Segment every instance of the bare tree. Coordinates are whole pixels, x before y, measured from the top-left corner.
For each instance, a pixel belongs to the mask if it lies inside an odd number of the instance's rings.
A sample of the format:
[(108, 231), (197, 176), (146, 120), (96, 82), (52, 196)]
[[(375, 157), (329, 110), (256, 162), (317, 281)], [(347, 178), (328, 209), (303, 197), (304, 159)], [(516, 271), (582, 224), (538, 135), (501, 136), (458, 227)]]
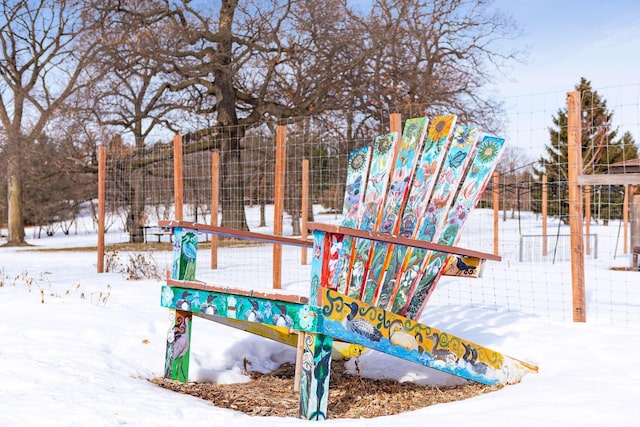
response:
[(87, 25), (85, 4), (81, 1), (67, 0), (44, 0), (37, 2), (26, 0), (15, 1), (3, 0), (0, 4), (2, 12), (0, 19), (0, 41), (2, 48), (0, 54), (0, 120), (6, 136), (5, 152), (8, 187), (8, 243), (14, 245), (24, 244), (23, 178), (25, 171), (23, 164), (28, 149), (41, 136), (51, 117), (71, 95), (90, 80), (83, 79), (86, 68), (92, 59), (95, 51), (90, 34), (91, 27)]
[[(167, 36), (166, 22), (158, 18), (155, 9), (163, 4), (153, 1), (141, 2), (100, 2), (100, 7), (109, 18), (101, 21), (97, 27), (100, 37), (100, 58), (94, 65), (104, 77), (86, 98), (86, 102), (93, 102), (90, 108), (97, 122), (115, 129), (125, 137), (132, 136), (134, 148), (132, 155), (139, 158), (144, 157), (148, 136), (159, 129), (175, 129), (169, 114), (181, 107), (176, 93), (169, 91), (173, 70), (157, 53), (159, 49), (166, 49), (171, 40)], [(120, 173), (126, 173), (127, 177), (122, 189), (129, 204), (129, 212), (125, 223), (132, 243), (140, 243), (144, 240), (143, 228), (145, 224), (145, 183), (149, 171), (148, 164), (143, 162), (125, 169), (123, 162), (113, 164), (121, 168)], [(125, 4), (130, 4), (131, 8), (127, 9)]]

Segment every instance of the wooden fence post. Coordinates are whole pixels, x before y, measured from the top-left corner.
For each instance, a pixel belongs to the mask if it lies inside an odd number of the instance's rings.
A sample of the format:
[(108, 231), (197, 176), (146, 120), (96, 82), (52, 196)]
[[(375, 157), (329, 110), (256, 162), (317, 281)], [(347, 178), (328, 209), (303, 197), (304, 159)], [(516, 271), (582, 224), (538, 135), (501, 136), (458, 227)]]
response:
[(493, 242), (494, 248), (494, 255), (498, 255), (499, 251), (499, 187), (499, 173), (494, 171), (493, 178), (493, 218), (494, 238)]
[(106, 182), (106, 147), (100, 146), (98, 149), (98, 221), (97, 266), (97, 273), (104, 273), (104, 254), (105, 250), (104, 246), (105, 234), (105, 204)]
[(573, 321), (578, 322), (586, 322), (586, 316), (584, 264), (583, 226), (582, 209), (582, 198), (581, 189), (578, 183), (578, 178), (582, 169), (582, 145), (581, 122), (581, 95), (579, 91), (572, 91), (567, 94), (568, 120), (568, 174), (570, 237), (571, 241), (572, 290), (573, 310)]
[(183, 167), (182, 144), (182, 135), (174, 135), (174, 183), (175, 215), (175, 220), (183, 220)]
[[(276, 148), (275, 171), (274, 206), (274, 235), (278, 236), (282, 236), (283, 228), (283, 219), (285, 186), (286, 150), (286, 126), (278, 125), (276, 133)], [(274, 244), (273, 249), (273, 289), (281, 289), (282, 273), (282, 246), (278, 244)]]
[[(306, 241), (308, 233), (307, 226), (308, 220), (309, 198), (309, 159), (302, 159), (302, 177), (301, 200), (301, 239)], [(307, 247), (301, 247), (301, 265), (307, 265)]]
[(627, 254), (629, 245), (628, 242), (628, 235), (629, 213), (629, 185), (624, 185), (624, 193), (623, 204), (622, 208), (623, 212), (623, 254)]
[(390, 116), (390, 132), (397, 132), (402, 135), (401, 122), (401, 114), (399, 113), (391, 113)]
[(590, 231), (591, 211), (590, 213), (591, 207), (591, 186), (585, 186), (584, 191), (584, 196), (585, 210), (584, 208), (585, 216), (585, 234), (586, 238), (584, 244), (585, 242), (585, 251), (586, 255), (590, 255)]
[[(220, 160), (218, 152), (212, 152), (211, 155), (211, 225), (218, 226), (219, 195), (219, 180)], [(211, 269), (217, 269), (218, 263), (218, 236), (214, 234), (211, 234)]]
[(542, 256), (547, 256), (548, 244), (547, 227), (548, 205), (548, 179), (546, 174), (542, 176), (542, 198), (541, 202), (542, 228)]

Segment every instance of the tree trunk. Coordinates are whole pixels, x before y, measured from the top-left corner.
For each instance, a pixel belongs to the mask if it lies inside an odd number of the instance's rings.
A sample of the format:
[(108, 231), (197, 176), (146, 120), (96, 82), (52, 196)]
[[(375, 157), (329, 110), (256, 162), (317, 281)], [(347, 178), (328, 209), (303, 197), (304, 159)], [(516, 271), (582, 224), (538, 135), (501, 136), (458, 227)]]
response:
[(19, 175), (19, 172), (10, 167), (8, 178), (8, 245), (25, 245), (25, 234), (23, 218), (22, 180)]
[[(222, 170), (223, 181), (222, 192), (222, 219), (221, 226), (241, 230), (249, 230), (246, 220), (244, 208), (244, 186), (243, 171), (239, 147), (233, 147), (223, 153)], [(232, 138), (229, 144), (237, 145), (232, 140), (238, 141), (238, 138)]]
[(238, 126), (238, 120), (236, 112), (236, 91), (234, 87), (234, 77), (232, 61), (233, 49), (233, 26), (235, 10), (237, 6), (237, 0), (222, 0), (220, 10), (220, 25), (219, 32), (222, 36), (217, 45), (216, 53), (220, 58), (219, 65), (213, 72), (215, 84), (214, 94), (216, 98), (218, 115), (217, 120), (219, 126), (228, 128), (224, 136), (221, 167), (222, 171), (222, 226), (243, 230), (249, 230), (246, 220), (244, 209), (244, 181), (240, 142), (244, 134), (244, 129)]
[(145, 210), (144, 212), (145, 205), (145, 172), (141, 169), (134, 169), (131, 173), (131, 184), (130, 182), (131, 194), (130, 211), (128, 217), (127, 224), (127, 228), (129, 232), (129, 243), (144, 243)]

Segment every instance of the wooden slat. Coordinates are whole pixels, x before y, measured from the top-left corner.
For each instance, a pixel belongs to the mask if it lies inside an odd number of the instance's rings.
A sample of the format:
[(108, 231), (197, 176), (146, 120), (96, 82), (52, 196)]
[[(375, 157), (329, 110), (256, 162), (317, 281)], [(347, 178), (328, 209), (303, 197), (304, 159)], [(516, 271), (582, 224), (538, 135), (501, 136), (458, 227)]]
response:
[(466, 256), (496, 261), (500, 261), (501, 257), (493, 254), (471, 250), (463, 248), (445, 245), (419, 240), (411, 239), (362, 230), (349, 228), (335, 225), (319, 223), (309, 223), (307, 227), (311, 230), (317, 230), (335, 234), (342, 234), (350, 236), (399, 245), (425, 249), (440, 252)]
[(206, 224), (183, 221), (171, 220), (161, 220), (157, 223), (162, 227), (174, 228), (178, 227), (232, 238), (236, 238), (244, 240), (260, 241), (265, 243), (280, 244), (303, 247), (312, 247), (313, 243), (309, 241), (299, 239), (280, 236), (276, 236), (253, 232), (234, 229)]
[(305, 304), (308, 302), (308, 298), (304, 296), (277, 291), (272, 290), (266, 291), (259, 291), (250, 289), (236, 288), (226, 286), (216, 285), (195, 281), (186, 281), (176, 280), (168, 278), (166, 281), (167, 286), (207, 291), (244, 296), (267, 299), (286, 302)]
[(577, 183), (582, 186), (591, 185), (625, 185), (629, 184), (634, 185), (640, 185), (640, 173), (625, 173), (623, 174), (600, 174), (588, 175), (582, 174), (577, 177)]

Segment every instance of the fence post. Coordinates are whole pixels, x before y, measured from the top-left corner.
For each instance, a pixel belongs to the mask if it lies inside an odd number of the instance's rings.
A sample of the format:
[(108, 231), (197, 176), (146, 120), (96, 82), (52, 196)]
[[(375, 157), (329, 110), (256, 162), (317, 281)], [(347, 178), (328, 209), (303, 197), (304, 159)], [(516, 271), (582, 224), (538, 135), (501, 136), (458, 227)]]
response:
[(401, 114), (399, 113), (391, 113), (390, 116), (390, 132), (397, 132), (401, 134), (402, 133), (401, 124)]
[[(219, 195), (219, 178), (220, 160), (218, 152), (212, 152), (211, 157), (211, 225), (218, 226)], [(211, 269), (217, 269), (218, 253), (218, 236), (212, 233), (211, 238)]]
[(494, 237), (493, 241), (494, 251), (494, 255), (498, 255), (499, 251), (499, 173), (494, 171), (493, 178), (493, 219)]
[(182, 135), (174, 135), (174, 183), (175, 215), (175, 220), (183, 220), (183, 167), (182, 144)]
[[(286, 126), (278, 125), (276, 133), (276, 148), (275, 171), (274, 206), (274, 236), (281, 236), (283, 231), (284, 192), (285, 180), (286, 148)], [(278, 244), (274, 244), (273, 249), (273, 289), (281, 289), (282, 271), (282, 246)]]
[(542, 176), (542, 199), (541, 203), (542, 225), (542, 233), (543, 237), (542, 248), (542, 256), (546, 257), (548, 253), (547, 219), (548, 211), (548, 185), (547, 183), (548, 179), (546, 174)]
[(629, 185), (624, 185), (624, 195), (622, 208), (623, 212), (623, 254), (628, 254), (628, 234), (629, 212)]
[(591, 206), (591, 196), (590, 198), (591, 190), (591, 186), (585, 186), (584, 191), (584, 196), (585, 210), (584, 208), (585, 216), (585, 234), (587, 237), (585, 240), (585, 251), (586, 255), (590, 255), (591, 251), (589, 234), (590, 236), (590, 226), (591, 216), (590, 212)]
[(98, 223), (97, 264), (97, 273), (104, 273), (104, 256), (105, 222), (105, 207), (106, 173), (106, 147), (100, 145), (98, 148)]
[(568, 120), (568, 167), (569, 213), (571, 236), (571, 253), (573, 312), (573, 322), (586, 322), (585, 288), (584, 275), (584, 254), (583, 235), (582, 200), (581, 189), (577, 181), (582, 169), (582, 145), (581, 122), (581, 95), (579, 91), (572, 91), (567, 94)]
[[(309, 202), (309, 159), (302, 159), (302, 177), (301, 200), (301, 239), (306, 241), (308, 233), (307, 227)], [(306, 265), (307, 261), (307, 247), (301, 247), (301, 265)]]

